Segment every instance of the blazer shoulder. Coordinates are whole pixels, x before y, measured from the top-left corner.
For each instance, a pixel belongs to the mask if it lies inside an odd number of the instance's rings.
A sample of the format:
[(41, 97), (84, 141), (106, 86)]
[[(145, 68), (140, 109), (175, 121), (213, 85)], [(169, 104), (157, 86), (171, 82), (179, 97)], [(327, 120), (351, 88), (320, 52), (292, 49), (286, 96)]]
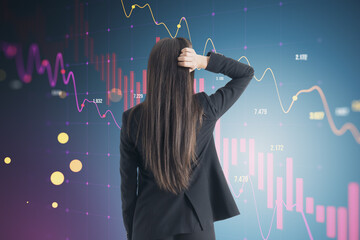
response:
[(211, 100), (207, 93), (205, 92), (200, 92), (199, 95), (199, 99), (201, 102), (203, 106), (204, 110), (206, 116), (212, 119), (215, 119), (216, 116), (215, 107), (211, 101)]

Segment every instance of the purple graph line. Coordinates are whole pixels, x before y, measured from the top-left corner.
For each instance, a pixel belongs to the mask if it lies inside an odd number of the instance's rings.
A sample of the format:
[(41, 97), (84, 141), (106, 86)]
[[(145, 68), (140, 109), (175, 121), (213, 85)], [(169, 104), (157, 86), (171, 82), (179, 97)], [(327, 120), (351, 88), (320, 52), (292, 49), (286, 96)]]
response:
[(47, 59), (41, 60), (40, 55), (39, 48), (37, 44), (31, 44), (29, 51), (26, 68), (26, 71), (24, 65), (22, 53), (21, 45), (11, 44), (4, 42), (0, 42), (0, 48), (8, 59), (15, 58), (16, 66), (19, 77), (24, 83), (30, 83), (34, 65), (36, 69), (38, 74), (44, 74), (46, 69), (48, 76), (49, 82), (51, 87), (56, 87), (57, 79), (59, 71), (59, 67), (61, 66), (61, 71), (60, 69), (61, 76), (65, 85), (69, 83), (71, 77), (74, 88), (74, 93), (78, 112), (82, 112), (84, 105), (85, 101), (95, 104), (98, 113), (101, 118), (105, 118), (108, 111), (115, 123), (118, 128), (121, 129), (114, 116), (111, 110), (107, 110), (104, 114), (101, 114), (98, 106), (96, 102), (89, 100), (85, 98), (81, 105), (80, 109), (77, 93), (74, 73), (71, 70), (66, 77), (65, 73), (63, 57), (62, 53), (57, 53), (56, 58), (54, 70), (54, 74), (52, 74), (52, 68), (50, 63)]

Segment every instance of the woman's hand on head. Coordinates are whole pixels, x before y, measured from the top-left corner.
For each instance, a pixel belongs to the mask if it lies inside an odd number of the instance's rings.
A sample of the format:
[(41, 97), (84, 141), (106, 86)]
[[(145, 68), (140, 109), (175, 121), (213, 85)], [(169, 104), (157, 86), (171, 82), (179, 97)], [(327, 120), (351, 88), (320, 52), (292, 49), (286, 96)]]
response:
[(195, 70), (195, 68), (198, 68), (200, 64), (200, 60), (199, 55), (198, 56), (193, 48), (186, 47), (181, 50), (181, 53), (178, 58), (178, 65), (184, 67), (189, 67), (189, 71), (191, 72)]

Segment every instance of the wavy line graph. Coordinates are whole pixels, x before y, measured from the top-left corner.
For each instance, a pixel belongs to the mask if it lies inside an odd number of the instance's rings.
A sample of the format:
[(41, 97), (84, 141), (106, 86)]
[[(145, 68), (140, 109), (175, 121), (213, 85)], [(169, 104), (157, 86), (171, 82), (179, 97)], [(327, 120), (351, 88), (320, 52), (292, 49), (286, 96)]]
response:
[[(263, 240), (267, 240), (269, 238), (272, 227), (274, 221), (274, 217), (279, 203), (276, 203), (274, 209), (273, 207), (273, 212), (268, 232), (266, 237), (264, 237), (264, 232), (261, 223), (258, 210), (255, 194), (253, 184), (251, 178), (250, 174), (246, 175), (249, 179), (250, 181), (253, 199), (257, 218), (257, 222), (259, 227), (260, 233)], [(313, 238), (309, 225), (307, 221), (303, 210), (300, 211), (300, 212), (306, 228), (310, 239), (313, 240)], [(228, 186), (229, 186), (232, 193), (235, 198), (240, 198), (240, 196), (243, 192), (243, 189), (245, 182), (242, 182), (242, 185), (239, 191), (239, 194), (236, 194), (231, 183), (227, 180)], [(280, 204), (281, 204), (285, 206), (285, 208), (288, 208), (288, 206), (282, 199)], [(290, 204), (290, 208), (294, 208), (297, 204), (296, 203), (291, 205)]]
[[(300, 90), (293, 96), (292, 101), (288, 109), (289, 110), (285, 110), (281, 99), (276, 80), (275, 76), (271, 68), (267, 68), (259, 80), (255, 75), (254, 77), (259, 83), (263, 78), (268, 69), (271, 73), (273, 78), (277, 93), (280, 105), (284, 113), (288, 113), (292, 107), (294, 102), (297, 100), (298, 96), (302, 93), (309, 93), (315, 90), (318, 91), (322, 101), (330, 127), (332, 131), (335, 135), (340, 136), (344, 134), (348, 130), (350, 131), (354, 138), (357, 143), (360, 144), (360, 135), (359, 131), (354, 124), (350, 123), (346, 123), (339, 129), (337, 129), (334, 122), (331, 114), (329, 108), (325, 95), (320, 87), (316, 85), (308, 89), (304, 89)], [(182, 20), (185, 20), (186, 25), (190, 41), (191, 41), (191, 37), (189, 27), (185, 17), (182, 17), (179, 22), (175, 35), (173, 37), (165, 23), (158, 23), (155, 19), (151, 7), (147, 2), (144, 6), (140, 6), (137, 4), (133, 4), (131, 10), (129, 14), (127, 14), (122, 0), (121, 1), (124, 13), (127, 18), (130, 18), (131, 14), (135, 7), (144, 8), (148, 6), (150, 12), (153, 20), (156, 25), (162, 24), (166, 29), (171, 37), (172, 38), (176, 37), (181, 26)], [(212, 38), (208, 38), (205, 43), (203, 53), (203, 57), (205, 54), (208, 42), (210, 41), (213, 47), (215, 53), (216, 51), (215, 45), (211, 39)], [(237, 60), (238, 62), (244, 57), (249, 65), (251, 65), (248, 59), (244, 55)], [(201, 69), (197, 68), (199, 70)]]
[(101, 118), (105, 118), (107, 113), (110, 113), (112, 118), (119, 129), (121, 129), (115, 118), (111, 110), (107, 110), (104, 114), (101, 114), (98, 106), (96, 102), (89, 100), (85, 98), (82, 103), (80, 109), (77, 93), (75, 77), (73, 72), (71, 70), (65, 78), (65, 73), (63, 57), (62, 53), (58, 53), (56, 57), (54, 70), (54, 74), (52, 74), (52, 70), (50, 62), (45, 58), (42, 62), (40, 56), (39, 48), (37, 44), (32, 44), (29, 49), (29, 52), (26, 70), (23, 61), (22, 53), (18, 50), (22, 48), (21, 46), (17, 46), (3, 42), (2, 41), (0, 48), (5, 54), (7, 58), (15, 58), (18, 74), (23, 82), (27, 83), (31, 82), (33, 69), (34, 66), (38, 74), (44, 74), (46, 69), (47, 70), (49, 82), (51, 87), (56, 86), (58, 74), (59, 74), (59, 68), (61, 65), (61, 71), (60, 69), (61, 76), (65, 85), (69, 83), (71, 77), (74, 88), (74, 92), (76, 104), (78, 112), (82, 112), (82, 111), (85, 106), (85, 102), (94, 103), (98, 112), (98, 113)]
[[(52, 72), (50, 64), (48, 60), (43, 60), (40, 66), (40, 58), (39, 49), (36, 44), (32, 44), (29, 51), (27, 70), (25, 72), (21, 51), (14, 51), (17, 53), (12, 56), (8, 53), (12, 51), (12, 45), (3, 44), (1, 48), (5, 53), (8, 58), (15, 57), (19, 76), (27, 83), (31, 81), (32, 67), (31, 63), (35, 61), (38, 73), (43, 74), (46, 68), (48, 72), (49, 81), (51, 86), (55, 86), (57, 78), (60, 63), (62, 68), (61, 73), (65, 84), (68, 84), (71, 75), (72, 76), (74, 87), (77, 107), (79, 112), (82, 112), (83, 104), (81, 110), (79, 107), (76, 90), (75, 79), (73, 72), (70, 71), (66, 80), (62, 55), (61, 53), (57, 53), (54, 72), (54, 76), (52, 76)], [(260, 82), (263, 78), (268, 70), (271, 72), (274, 82), (280, 105), (284, 113), (288, 113), (297, 99), (297, 96), (302, 93), (308, 93), (315, 90), (318, 91), (322, 101), (331, 130), (335, 135), (340, 136), (344, 134), (348, 130), (349, 130), (358, 144), (360, 144), (360, 135), (359, 131), (354, 124), (347, 122), (339, 129), (337, 129), (333, 120), (325, 95), (320, 87), (316, 85), (308, 89), (299, 90), (292, 98), (292, 101), (287, 111), (284, 109), (278, 88), (275, 76), (271, 68), (267, 68), (263, 73), (260, 79), (255, 76), (256, 81)], [(150, 5), (147, 2), (145, 5), (141, 6), (137, 4), (133, 4), (129, 14), (127, 14), (124, 5), (123, 0), (121, 0), (124, 13), (127, 18), (129, 19), (135, 7), (143, 8), (148, 7), (151, 14), (152, 18), (156, 25), (163, 25), (166, 29), (171, 37), (173, 38), (177, 36), (182, 20), (184, 20), (186, 24), (190, 40), (191, 42), (191, 39), (189, 27), (185, 17), (180, 18), (176, 33), (173, 37), (166, 24), (162, 22), (158, 23), (155, 19)], [(95, 104), (101, 118), (105, 117), (107, 112), (110, 112), (115, 123), (119, 129), (121, 128), (114, 118), (113, 113), (109, 110), (103, 115), (100, 114), (97, 104), (95, 102), (85, 99), (83, 102), (87, 101)], [(210, 41), (213, 47), (214, 52), (216, 52), (216, 48), (210, 37), (206, 41), (204, 48), (203, 55), (205, 55), (205, 51), (208, 43)], [(244, 55), (237, 60), (239, 61), (243, 58), (245, 58), (249, 66), (251, 66), (249, 61)]]

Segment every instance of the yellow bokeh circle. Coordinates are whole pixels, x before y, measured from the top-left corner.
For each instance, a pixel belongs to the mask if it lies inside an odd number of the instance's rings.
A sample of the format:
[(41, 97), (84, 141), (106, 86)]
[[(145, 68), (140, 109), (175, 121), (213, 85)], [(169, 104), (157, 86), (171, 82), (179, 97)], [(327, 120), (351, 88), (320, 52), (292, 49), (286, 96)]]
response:
[(55, 185), (61, 185), (64, 181), (64, 177), (63, 173), (60, 172), (60, 171), (56, 171), (52, 173), (50, 178), (51, 182)]
[(6, 164), (10, 164), (11, 160), (11, 158), (9, 157), (5, 157), (4, 161)]
[(59, 142), (59, 143), (64, 144), (68, 142), (69, 138), (68, 134), (64, 132), (60, 132), (62, 133), (59, 133), (57, 138)]
[(82, 162), (80, 160), (76, 159), (75, 159), (71, 161), (69, 165), (69, 166), (71, 170), (71, 171), (75, 172), (79, 172), (82, 168)]
[(58, 207), (58, 203), (57, 202), (53, 202), (52, 205), (53, 208), (57, 208)]

